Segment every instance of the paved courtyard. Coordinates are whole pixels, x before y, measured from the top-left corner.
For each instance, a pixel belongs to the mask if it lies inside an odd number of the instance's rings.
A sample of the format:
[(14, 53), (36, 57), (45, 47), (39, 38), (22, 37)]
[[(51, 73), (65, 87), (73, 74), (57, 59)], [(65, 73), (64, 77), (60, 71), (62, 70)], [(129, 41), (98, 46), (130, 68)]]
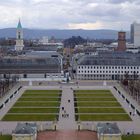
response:
[[(62, 94), (60, 108), (58, 121), (57, 125), (57, 129), (60, 130), (75, 130), (79, 127), (77, 127), (77, 123), (75, 120), (74, 101), (73, 94), (73, 90), (79, 90), (79, 89), (83, 90), (87, 89), (88, 90), (93, 89), (91, 90), (98, 89), (109, 89), (111, 90), (113, 94), (117, 99), (128, 114), (130, 113), (128, 112), (133, 112), (133, 109), (129, 107), (127, 103), (122, 99), (112, 86), (114, 86), (114, 85), (118, 87), (120, 91), (126, 94), (121, 88), (118, 84), (118, 83), (110, 81), (107, 82), (107, 86), (103, 86), (103, 81), (78, 81), (78, 84), (76, 81), (72, 81), (74, 82), (69, 84), (64, 83), (64, 84), (56, 82), (43, 82), (45, 81), (41, 82), (41, 85), (39, 85), (39, 82), (33, 82), (33, 86), (28, 86), (28, 82), (22, 82), (22, 85), (24, 85), (27, 87), (22, 88), (19, 94), (18, 94), (1, 110), (0, 111), (0, 120), (22, 94), (26, 89), (42, 89), (46, 90), (53, 89), (62, 89)], [(124, 122), (118, 121), (119, 128), (121, 129), (122, 133), (125, 133), (134, 131), (134, 133), (140, 133), (140, 117), (137, 115), (131, 115), (131, 117), (132, 121)], [(7, 131), (13, 130), (15, 127), (17, 122), (2, 122), (1, 120), (0, 125), (0, 131), (6, 131), (7, 128), (9, 130)], [(99, 122), (84, 122), (87, 124), (91, 125), (93, 124), (95, 125)], [(80, 122), (82, 123), (84, 127), (84, 123)], [(70, 102), (68, 101), (69, 99), (70, 101)], [(61, 108), (64, 107), (64, 109)]]
[(96, 132), (86, 131), (55, 131), (57, 132), (53, 131), (54, 132), (49, 131), (51, 132), (40, 132), (38, 135), (37, 140), (97, 140), (97, 136)]

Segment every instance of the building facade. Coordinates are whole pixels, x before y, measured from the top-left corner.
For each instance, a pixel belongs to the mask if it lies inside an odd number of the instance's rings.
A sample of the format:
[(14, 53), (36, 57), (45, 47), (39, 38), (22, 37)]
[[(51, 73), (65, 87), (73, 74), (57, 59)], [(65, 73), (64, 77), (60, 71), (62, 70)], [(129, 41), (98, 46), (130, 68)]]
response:
[(76, 72), (77, 76), (77, 79), (86, 80), (119, 80), (124, 79), (126, 75), (128, 75), (130, 79), (136, 78), (140, 78), (140, 54), (134, 54), (123, 52), (125, 53), (108, 52), (105, 53), (101, 53), (94, 55), (84, 55), (78, 59), (77, 64)]
[(126, 33), (121, 31), (122, 32), (118, 32), (118, 44), (117, 51), (125, 51), (126, 49)]
[(16, 41), (15, 50), (18, 51), (22, 51), (24, 47), (23, 36), (23, 31), (22, 26), (20, 21), (20, 19), (17, 27), (16, 36)]
[(5, 57), (0, 60), (0, 76), (5, 78), (10, 75), (10, 76), (15, 75), (16, 75), (20, 78), (45, 78), (49, 77), (50, 78), (57, 77), (61, 77), (63, 74), (63, 64), (62, 60), (63, 58), (59, 53), (55, 52), (41, 52), (33, 51), (20, 56), (14, 57)]
[(131, 43), (133, 43), (135, 47), (140, 47), (140, 24), (135, 22), (132, 24), (131, 25)]

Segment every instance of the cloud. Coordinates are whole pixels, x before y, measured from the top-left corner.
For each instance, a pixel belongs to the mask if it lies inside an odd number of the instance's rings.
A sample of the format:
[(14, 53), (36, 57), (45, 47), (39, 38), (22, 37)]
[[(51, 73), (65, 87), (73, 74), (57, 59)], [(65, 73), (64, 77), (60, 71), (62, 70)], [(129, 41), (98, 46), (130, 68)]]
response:
[(66, 28), (78, 28), (89, 29), (102, 28), (119, 29), (123, 28), (127, 30), (128, 30), (131, 23), (135, 20), (139, 22), (139, 14), (140, 8), (139, 4), (140, 4), (139, 0), (53, 0), (55, 1), (49, 0), (1, 0), (0, 3), (0, 16), (1, 20), (0, 24), (0, 28), (10, 27), (14, 27), (18, 24), (17, 23), (20, 16), (23, 26), (23, 27), (32, 28), (57, 28), (61, 29)]
[(99, 29), (103, 27), (102, 23), (98, 22), (94, 23), (72, 23), (68, 24), (68, 27), (71, 29)]

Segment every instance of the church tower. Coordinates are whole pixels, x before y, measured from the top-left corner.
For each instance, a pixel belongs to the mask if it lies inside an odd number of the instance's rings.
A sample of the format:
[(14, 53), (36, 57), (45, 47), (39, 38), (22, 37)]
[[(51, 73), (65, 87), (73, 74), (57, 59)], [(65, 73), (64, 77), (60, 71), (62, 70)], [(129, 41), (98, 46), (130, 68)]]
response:
[(15, 50), (18, 51), (22, 51), (24, 46), (23, 39), (23, 31), (22, 26), (20, 20), (19, 20), (16, 32), (16, 41)]

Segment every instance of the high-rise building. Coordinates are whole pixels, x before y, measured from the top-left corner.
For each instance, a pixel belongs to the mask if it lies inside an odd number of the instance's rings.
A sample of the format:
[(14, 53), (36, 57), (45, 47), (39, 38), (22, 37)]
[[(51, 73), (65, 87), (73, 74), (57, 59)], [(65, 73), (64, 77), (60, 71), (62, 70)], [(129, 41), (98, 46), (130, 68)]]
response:
[(16, 32), (16, 41), (15, 50), (18, 51), (22, 51), (24, 46), (23, 39), (23, 31), (22, 26), (20, 20), (19, 20)]
[(122, 31), (118, 32), (118, 44), (117, 51), (125, 51), (126, 49), (126, 33)]
[(135, 22), (132, 24), (131, 25), (131, 43), (133, 43), (135, 47), (139, 47), (140, 45), (140, 24)]

